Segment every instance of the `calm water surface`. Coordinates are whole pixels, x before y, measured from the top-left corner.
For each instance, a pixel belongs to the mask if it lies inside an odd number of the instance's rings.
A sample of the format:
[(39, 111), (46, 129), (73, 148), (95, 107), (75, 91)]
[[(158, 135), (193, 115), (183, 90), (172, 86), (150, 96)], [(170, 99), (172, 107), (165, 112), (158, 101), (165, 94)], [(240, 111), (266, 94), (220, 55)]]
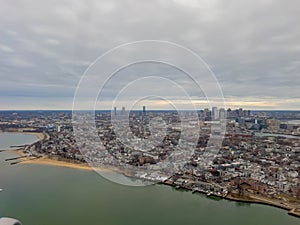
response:
[(5, 149), (10, 149), (10, 146), (16, 146), (33, 143), (38, 140), (36, 136), (35, 135), (19, 133), (12, 133), (6, 132), (4, 133), (0, 133), (0, 150)]
[[(167, 225), (188, 225), (192, 224), (215, 225), (295, 225), (300, 224), (300, 219), (288, 216), (286, 211), (272, 207), (254, 204), (243, 204), (225, 200), (208, 198), (204, 195), (183, 191), (179, 191), (165, 185), (155, 185), (144, 187), (131, 187), (119, 185), (106, 180), (94, 172), (39, 165), (17, 165), (11, 166), (3, 160), (14, 154), (10, 152), (1, 152), (0, 157), (0, 186), (3, 190), (0, 194), (0, 216), (8, 216), (18, 218), (25, 225), (90, 225), (94, 224), (101, 225), (152, 225), (156, 224)], [(0, 143), (5, 143), (3, 147), (18, 144), (22, 141), (34, 141), (27, 136), (28, 140), (23, 136), (11, 134), (9, 136), (0, 134)]]

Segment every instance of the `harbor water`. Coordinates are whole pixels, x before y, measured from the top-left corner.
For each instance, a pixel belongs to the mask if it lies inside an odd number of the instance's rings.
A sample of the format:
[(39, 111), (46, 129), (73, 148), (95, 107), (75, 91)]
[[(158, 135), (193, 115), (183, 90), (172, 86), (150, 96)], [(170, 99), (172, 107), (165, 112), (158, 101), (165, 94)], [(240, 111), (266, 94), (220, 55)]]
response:
[[(85, 225), (89, 224), (106, 225), (151, 225), (155, 224), (162, 225), (181, 225), (186, 224), (221, 225), (293, 225), (300, 224), (300, 219), (288, 215), (286, 211), (270, 206), (240, 203), (217, 198), (213, 198), (200, 194), (193, 194), (188, 191), (183, 191), (164, 185), (154, 185), (143, 187), (130, 187), (113, 183), (101, 177), (96, 172), (59, 167), (43, 165), (18, 164), (12, 166), (4, 159), (15, 156), (15, 152), (0, 152), (0, 186), (3, 190), (0, 194), (0, 216), (17, 218), (25, 225)], [(0, 149), (7, 148), (12, 145), (19, 145), (35, 141), (37, 137), (30, 135), (9, 133), (11, 134), (0, 134)]]

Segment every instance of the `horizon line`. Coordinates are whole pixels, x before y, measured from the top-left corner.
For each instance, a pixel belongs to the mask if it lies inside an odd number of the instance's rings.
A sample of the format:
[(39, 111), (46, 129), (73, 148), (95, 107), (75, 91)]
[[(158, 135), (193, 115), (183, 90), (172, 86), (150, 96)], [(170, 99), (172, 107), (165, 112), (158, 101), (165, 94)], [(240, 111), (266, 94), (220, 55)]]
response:
[[(114, 109), (97, 109), (93, 110), (89, 109), (81, 109), (77, 110), (69, 109), (0, 109), (0, 113), (2, 111), (114, 111)], [(243, 110), (258, 111), (291, 111), (300, 112), (300, 109), (253, 109), (238, 107), (240, 108), (230, 108), (231, 110), (234, 110), (242, 108)], [(168, 109), (146, 109), (146, 111), (195, 111), (195, 109), (186, 109), (182, 110)], [(143, 109), (138, 109), (126, 110), (126, 108), (125, 107), (125, 111), (143, 111)], [(207, 109), (207, 108), (202, 108), (204, 109), (196, 109), (196, 111)], [(122, 109), (118, 109), (117, 111), (122, 111)], [(228, 108), (224, 110), (228, 110)], [(209, 109), (211, 110), (211, 108), (208, 108)], [(219, 109), (221, 109), (220, 107)]]

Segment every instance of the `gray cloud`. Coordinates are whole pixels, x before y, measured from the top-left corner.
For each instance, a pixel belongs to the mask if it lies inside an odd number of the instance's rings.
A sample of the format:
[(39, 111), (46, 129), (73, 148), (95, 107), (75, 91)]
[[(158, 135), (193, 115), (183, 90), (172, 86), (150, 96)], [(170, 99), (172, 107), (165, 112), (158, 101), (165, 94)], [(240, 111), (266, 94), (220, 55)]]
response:
[[(217, 0), (156, 0), (152, 1), (124, 0), (87, 0), (59, 0), (43, 1), (33, 0), (23, 1), (19, 0), (13, 1), (0, 0), (0, 87), (1, 91), (0, 102), (4, 109), (9, 99), (15, 102), (16, 106), (24, 107), (16, 96), (28, 97), (27, 104), (46, 101), (50, 98), (56, 98), (65, 103), (56, 105), (71, 108), (73, 95), (81, 76), (91, 62), (108, 50), (118, 45), (133, 41), (147, 39), (155, 39), (171, 41), (190, 48), (204, 59), (215, 74), (223, 90), (225, 97), (237, 102), (250, 100), (258, 100), (271, 98), (279, 103), (274, 108), (298, 108), (296, 99), (300, 99), (298, 88), (300, 84), (299, 74), (300, 70), (300, 31), (299, 26), (300, 2), (296, 1), (265, 0), (245, 1), (231, 0), (227, 1)], [(124, 85), (131, 74), (126, 79), (115, 80), (115, 85), (108, 84), (107, 97), (113, 94)], [(199, 90), (187, 82), (184, 86), (197, 99)], [(182, 78), (171, 69), (162, 72), (172, 75), (172, 80), (183, 82)], [(136, 74), (142, 74), (143, 71), (137, 70)]]

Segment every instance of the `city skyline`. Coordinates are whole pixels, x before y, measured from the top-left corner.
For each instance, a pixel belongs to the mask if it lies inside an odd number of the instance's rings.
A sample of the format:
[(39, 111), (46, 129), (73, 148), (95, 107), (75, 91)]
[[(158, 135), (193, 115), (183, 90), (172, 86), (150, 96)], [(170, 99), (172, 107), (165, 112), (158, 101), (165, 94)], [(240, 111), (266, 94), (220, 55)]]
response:
[(299, 27), (300, 1), (262, 0), (54, 0), (47, 1), (33, 0), (0, 1), (0, 225), (14, 224), (49, 225), (74, 224), (144, 225), (161, 224), (167, 225), (216, 224), (230, 225), (251, 224), (294, 225), (300, 222), (300, 31)]

